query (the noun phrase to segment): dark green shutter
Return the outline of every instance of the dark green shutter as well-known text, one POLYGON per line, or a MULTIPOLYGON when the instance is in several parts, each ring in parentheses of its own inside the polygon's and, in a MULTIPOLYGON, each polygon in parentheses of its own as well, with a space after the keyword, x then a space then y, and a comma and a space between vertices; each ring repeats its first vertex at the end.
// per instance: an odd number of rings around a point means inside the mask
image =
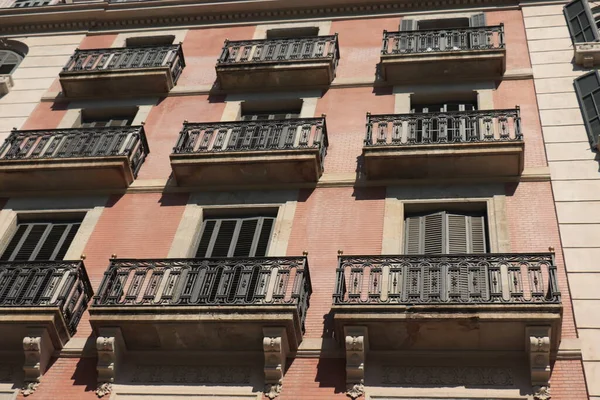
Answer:
POLYGON ((587 0, 574 0, 566 5, 564 8, 564 13, 571 36, 574 43, 581 43, 599 41, 600 37, 592 13, 588 4, 587 0))
POLYGON ((275 218, 271 217, 254 217, 252 218, 236 218, 208 219, 204 221, 202 233, 196 255, 197 258, 222 257, 260 257, 265 256, 267 251, 275 218))
POLYGON ((580 107, 586 128, 590 145, 593 149, 597 150, 600 132, 600 76, 598 71, 593 71, 575 79, 574 84, 580 107))
POLYGON ((62 260, 68 249, 79 228, 80 223, 47 223, 37 222, 19 224, 18 229, 0 258, 3 261, 30 261, 53 260, 62 260))

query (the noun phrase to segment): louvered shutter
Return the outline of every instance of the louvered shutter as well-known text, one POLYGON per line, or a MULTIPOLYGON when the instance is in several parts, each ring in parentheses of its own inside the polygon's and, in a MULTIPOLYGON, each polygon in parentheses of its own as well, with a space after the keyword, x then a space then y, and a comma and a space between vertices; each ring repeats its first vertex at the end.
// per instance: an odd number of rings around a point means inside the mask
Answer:
POLYGON ((571 36, 574 43, 581 43, 599 41, 600 37, 591 11, 587 0, 574 0, 566 5, 564 8, 564 13, 571 36))
POLYGON ((405 236, 404 240, 405 244, 404 249, 404 253, 408 255, 414 255, 423 254, 423 238, 424 232, 422 228, 423 217, 416 216, 414 217, 407 217, 405 220, 405 236))
POLYGON ((408 19, 405 18, 400 21, 399 31, 413 31, 418 29, 418 24, 416 20, 408 19))
POLYGON ((472 16, 469 19, 469 26, 472 27, 482 27, 486 26, 486 20, 485 15, 484 13, 480 13, 472 16))
POLYGON ((580 107, 583 117, 590 144, 593 150, 598 148, 600 129, 600 76, 598 71, 593 71, 575 79, 574 84, 580 107))
POLYGON ((424 237, 423 240, 423 254, 441 254, 445 253, 445 245, 444 247, 445 239, 444 218, 445 212, 438 212, 440 213, 431 214, 423 216, 424 237))
POLYGON ((413 216, 405 218, 405 254, 451 254, 486 253, 485 221, 483 216, 471 216, 441 212, 420 216, 413 216))
POLYGON ((197 258, 214 257, 261 257, 266 255, 275 218, 269 217, 256 217, 252 218, 243 218, 209 219, 204 221, 202 233, 196 255, 197 258))
POLYGON ((19 224, 17 231, 11 240, 0 258, 3 261, 31 261, 54 260, 62 260, 68 249, 79 228, 80 222, 75 223, 35 223, 19 224))
MULTIPOLYGON (((469 37, 471 48, 478 48, 483 47, 487 45, 487 34, 483 31, 481 32, 472 32, 469 37)), ((481 13, 471 16, 469 19, 469 27, 485 27, 486 23, 485 14, 481 13)))

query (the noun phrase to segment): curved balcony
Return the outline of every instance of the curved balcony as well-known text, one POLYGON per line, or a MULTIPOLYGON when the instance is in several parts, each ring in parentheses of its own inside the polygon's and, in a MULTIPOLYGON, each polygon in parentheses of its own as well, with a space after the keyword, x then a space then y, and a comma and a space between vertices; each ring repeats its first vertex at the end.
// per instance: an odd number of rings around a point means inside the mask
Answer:
POLYGON ((401 255, 397 256, 340 256, 333 305, 336 330, 341 336, 346 326, 367 326, 371 350, 436 350, 525 351, 524 335, 527 327, 549 326, 552 349, 556 350, 560 342, 562 313, 561 298, 557 283, 556 267, 553 253, 534 254, 401 255))
POLYGON ((93 293, 84 265, 82 261, 1 261, 0 266, 0 335, 3 339, 0 344, 0 351, 15 351, 15 349, 23 349, 23 341, 31 327, 44 329, 47 333, 43 340, 49 339, 52 349, 61 349, 75 333, 79 322, 93 293))
POLYGON ((284 327, 290 348, 295 351, 302 338, 303 327, 310 296, 312 290, 307 259, 303 257, 271 257, 267 258, 178 259, 146 260, 112 260, 105 274, 90 311, 90 321, 94 330, 100 333, 105 328, 118 327, 121 331, 128 350, 210 350, 214 351, 263 350, 263 329, 267 327, 284 327))
POLYGON ((124 127, 60 129, 48 130, 13 130, 0 149, 0 190, 7 191, 58 190, 107 189, 126 188, 133 182, 149 151, 143 127, 138 126, 124 127))
POLYGON ((59 78, 64 96, 71 98, 120 97, 146 95, 158 95, 168 93, 175 85, 185 66, 185 62, 181 44, 177 45, 145 46, 83 50, 76 50, 59 75, 59 78))
POLYGON ((390 32, 384 31, 381 55, 380 73, 383 80, 389 83, 401 83, 446 82, 450 79, 470 80, 487 79, 500 79, 504 74, 506 67, 506 54, 504 36, 504 25, 495 26, 390 32))
POLYGON ((513 179, 521 175, 524 167, 524 146, 519 107, 512 110, 489 110, 378 115, 367 114, 366 135, 363 149, 364 171, 368 179, 417 179, 454 178, 461 179, 491 177, 513 179))
POLYGON ((235 91, 277 89, 287 89, 307 87, 326 87, 333 81, 340 55, 337 34, 336 35, 281 39, 268 39, 237 41, 226 41, 216 66, 217 79, 220 89, 227 91, 235 91))
POLYGON ((240 121, 205 123, 185 123, 173 152, 170 157, 175 180, 179 186, 196 186, 215 185, 219 186, 238 185, 267 185, 287 183, 317 182, 323 171, 323 164, 328 145, 326 122, 325 117, 276 120, 240 121))

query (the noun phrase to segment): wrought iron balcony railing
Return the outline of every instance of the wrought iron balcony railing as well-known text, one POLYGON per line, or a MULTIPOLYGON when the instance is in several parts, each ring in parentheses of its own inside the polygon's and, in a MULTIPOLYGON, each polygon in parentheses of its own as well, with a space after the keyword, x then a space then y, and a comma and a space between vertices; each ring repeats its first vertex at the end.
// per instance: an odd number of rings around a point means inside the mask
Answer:
POLYGON ((136 176, 149 150, 143 126, 129 126, 127 127, 87 128, 44 130, 13 130, 0 149, 0 160, 24 160, 57 159, 88 157, 126 156, 129 160, 134 176, 136 176))
POLYGON ((281 305, 295 305, 303 325, 312 290, 307 257, 270 257, 262 258, 163 259, 159 260, 138 260, 118 259, 112 260, 105 274, 97 294, 94 298, 94 306, 181 306, 204 305, 208 306, 281 305))
POLYGON ((108 72, 129 69, 138 69, 168 67, 174 83, 177 81, 185 66, 185 62, 181 44, 176 45, 150 46, 142 46, 118 48, 111 48, 84 50, 77 49, 63 69, 61 73, 73 73, 108 72))
POLYGON ((478 50, 501 49, 505 48, 504 35, 504 25, 495 26, 443 29, 420 30, 392 32, 384 31, 381 55, 412 54, 416 54, 442 52, 455 52, 471 50, 478 50))
POLYGON ((352 304, 386 304, 390 305, 445 304, 526 304, 534 303, 551 304, 560 304, 561 298, 558 288, 554 253, 541 253, 539 254, 485 254, 437 255, 361 256, 340 256, 337 271, 336 286, 333 301, 335 305, 352 304))
POLYGON ((0 308, 15 308, 38 307, 50 308, 57 307, 63 316, 71 336, 75 333, 78 324, 93 294, 92 288, 82 261, 14 261, 10 262, 0 262, 0 308))
POLYGON ((517 107, 511 110, 489 110, 446 112, 437 112, 383 115, 375 115, 367 114, 365 146, 436 144, 485 142, 504 141, 519 141, 523 140, 521 128, 520 109, 517 107))
POLYGON ((221 54, 218 60, 218 66, 231 65, 258 64, 287 63, 303 61, 318 60, 331 60, 334 64, 334 70, 338 62, 340 53, 337 35, 293 38, 249 40, 241 41, 232 41, 226 40, 221 54))
POLYGON ((173 152, 177 154, 185 154, 227 151, 271 151, 301 149, 314 148, 319 150, 321 165, 326 154, 328 142, 325 116, 319 118, 309 118, 274 120, 241 121, 206 123, 185 123, 173 152))

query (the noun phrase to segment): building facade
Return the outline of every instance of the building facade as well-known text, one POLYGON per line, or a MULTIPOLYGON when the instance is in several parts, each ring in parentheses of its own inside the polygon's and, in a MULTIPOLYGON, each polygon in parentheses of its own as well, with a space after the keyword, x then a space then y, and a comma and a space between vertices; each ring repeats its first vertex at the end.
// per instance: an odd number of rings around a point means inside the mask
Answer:
POLYGON ((183 1, 10 1, 0 2, 0 164, 0 399, 275 399, 478 399, 583 400, 600 396, 595 377, 595 265, 594 183, 598 165, 588 143, 597 144, 595 95, 600 79, 594 70, 596 33, 592 3, 549 1, 354 1, 187 2, 183 1))

